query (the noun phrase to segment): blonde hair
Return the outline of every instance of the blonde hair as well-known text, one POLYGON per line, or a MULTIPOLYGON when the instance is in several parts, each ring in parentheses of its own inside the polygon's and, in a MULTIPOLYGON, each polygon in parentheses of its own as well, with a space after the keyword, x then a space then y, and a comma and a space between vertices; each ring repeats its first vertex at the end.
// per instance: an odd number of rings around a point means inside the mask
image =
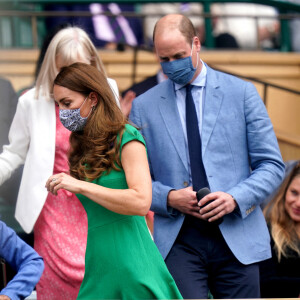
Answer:
POLYGON ((298 245, 299 241, 296 229, 296 224, 290 217, 285 208, 285 200, 287 191, 293 179, 300 176, 300 161, 296 165, 285 179, 276 194, 264 209, 264 213, 266 220, 270 227, 272 237, 274 241, 274 248, 279 262, 282 256, 288 257, 288 249, 292 249, 300 255, 300 250, 298 245))
POLYGON ((95 47, 85 31, 78 27, 68 27, 61 30, 54 36, 49 45, 45 54, 36 82, 35 99, 42 95, 48 100, 52 99, 53 83, 55 78, 59 72, 57 65, 58 56, 62 62, 63 60, 63 66, 67 66, 80 60, 86 62, 95 67, 106 76, 106 73, 102 62, 95 47))

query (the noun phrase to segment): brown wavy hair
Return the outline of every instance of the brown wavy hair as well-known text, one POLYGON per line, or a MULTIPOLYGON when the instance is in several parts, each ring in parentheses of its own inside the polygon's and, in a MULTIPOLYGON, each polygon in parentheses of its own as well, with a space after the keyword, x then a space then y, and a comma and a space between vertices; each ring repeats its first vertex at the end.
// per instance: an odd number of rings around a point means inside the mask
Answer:
POLYGON ((274 241, 274 249, 277 255, 277 256, 279 262, 282 256, 288 257, 288 250, 289 248, 295 251, 300 255, 299 242, 299 238, 296 229, 296 223, 290 217, 285 208, 285 202, 286 194, 287 190, 294 178, 300 176, 300 160, 285 179, 276 194, 264 209, 264 213, 266 220, 270 227, 272 237, 274 241))
POLYGON ((121 166, 120 155, 120 143, 125 126, 127 122, 116 102, 115 98, 105 76, 97 69, 90 65, 82 63, 75 63, 67 67, 63 67, 55 79, 54 84, 64 87, 88 97, 91 92, 95 92, 98 97, 98 101, 91 114, 83 130, 84 131, 74 132, 70 135, 70 145, 69 160, 70 174, 74 177, 78 179, 91 181, 99 177, 105 171, 110 172, 112 169, 119 170, 121 166))

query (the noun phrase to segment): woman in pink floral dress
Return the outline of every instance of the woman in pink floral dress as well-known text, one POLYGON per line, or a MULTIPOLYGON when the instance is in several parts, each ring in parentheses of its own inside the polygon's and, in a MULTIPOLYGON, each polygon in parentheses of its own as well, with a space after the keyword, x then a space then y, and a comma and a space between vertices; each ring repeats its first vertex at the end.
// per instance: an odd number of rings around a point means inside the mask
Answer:
MULTIPOLYGON (((78 198, 73 194, 65 190, 61 190, 56 197, 49 192, 45 203, 34 228, 34 248, 46 260, 45 270, 37 286, 37 295, 43 295, 42 299, 76 299, 84 274, 84 262, 87 234, 87 216, 78 198)), ((56 136, 55 157, 53 174, 64 172, 68 173, 69 168, 68 165, 67 155, 69 148, 68 142, 70 133, 60 122, 58 114, 58 108, 56 105, 56 136)))

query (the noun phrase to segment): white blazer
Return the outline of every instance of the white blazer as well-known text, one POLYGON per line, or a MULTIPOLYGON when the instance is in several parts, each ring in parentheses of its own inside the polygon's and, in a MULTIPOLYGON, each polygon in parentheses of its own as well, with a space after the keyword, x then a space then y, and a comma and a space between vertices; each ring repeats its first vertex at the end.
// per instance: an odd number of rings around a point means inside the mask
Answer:
MULTIPOLYGON (((46 181, 53 173, 55 153, 56 131, 56 122, 55 105, 53 100, 46 100, 44 97, 34 98, 35 88, 28 91, 23 95, 19 99, 16 112, 9 132, 9 145, 3 146, 3 152, 0 156, 0 186, 9 178, 19 165, 24 164, 24 167, 16 206, 15 217, 26 233, 30 233, 45 203, 48 193, 45 187, 46 181)), ((112 79, 108 79, 110 85, 115 95, 118 95, 118 90, 116 82, 112 79)))

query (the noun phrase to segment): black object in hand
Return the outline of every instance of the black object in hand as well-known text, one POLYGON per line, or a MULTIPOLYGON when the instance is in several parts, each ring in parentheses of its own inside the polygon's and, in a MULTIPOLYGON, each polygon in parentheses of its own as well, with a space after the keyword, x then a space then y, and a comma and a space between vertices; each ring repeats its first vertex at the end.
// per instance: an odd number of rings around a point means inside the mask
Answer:
MULTIPOLYGON (((198 202, 207 195, 211 193, 210 189, 206 187, 202 188, 196 193, 196 195, 198 202)), ((210 223, 212 223, 218 225, 221 223, 222 223, 223 219, 224 218, 220 218, 216 220, 210 223)), ((211 200, 207 202, 204 205, 200 206, 200 209, 204 207, 210 203, 214 201, 215 200, 211 200)))
MULTIPOLYGON (((206 187, 202 188, 196 193, 196 195, 198 202, 207 195, 211 193, 210 189, 206 187)), ((200 209, 204 207, 213 201, 211 200, 212 201, 208 201, 207 203, 200 207, 200 209)))

